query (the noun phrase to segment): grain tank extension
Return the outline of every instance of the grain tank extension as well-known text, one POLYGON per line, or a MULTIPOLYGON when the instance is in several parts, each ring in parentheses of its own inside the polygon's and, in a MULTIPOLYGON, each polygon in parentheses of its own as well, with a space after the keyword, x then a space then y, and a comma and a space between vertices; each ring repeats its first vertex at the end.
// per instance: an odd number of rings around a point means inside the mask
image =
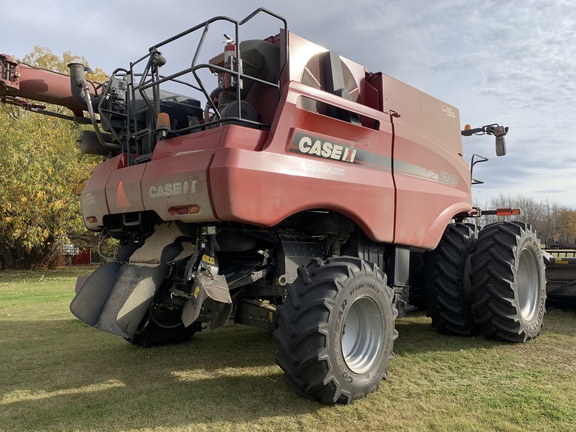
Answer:
POLYGON ((70 115, 57 115, 94 126, 79 137, 81 151, 103 157, 80 196, 85 227, 119 243, 117 255, 84 280, 71 305, 72 314, 93 327, 122 337, 131 343, 146 346, 187 341, 196 332, 232 324, 252 325, 273 331, 280 347, 276 360, 284 372, 284 381, 301 395, 329 404, 350 402, 375 390, 386 375, 396 337, 395 320, 415 308, 411 302, 417 293, 424 301, 433 325, 442 332, 461 335, 484 334, 512 342, 524 342, 539 335, 545 310, 546 287, 540 242, 528 224, 504 221, 480 227, 481 210, 472 206, 470 168, 463 158, 462 135, 481 134, 495 135, 498 155, 505 153, 504 137, 509 129, 497 124, 461 130, 458 109, 380 72, 372 72, 345 57, 288 32, 285 19, 260 8, 242 21, 218 16, 151 47, 142 58, 114 71, 106 83, 92 83, 85 78, 83 65, 70 64, 70 77, 29 67, 6 55, 0 56, 0 100, 52 116, 41 104, 55 104, 70 108, 70 115), (276 24, 277 35, 244 40, 243 33, 256 34, 261 20, 276 24), (229 26, 225 35, 212 29, 229 26))

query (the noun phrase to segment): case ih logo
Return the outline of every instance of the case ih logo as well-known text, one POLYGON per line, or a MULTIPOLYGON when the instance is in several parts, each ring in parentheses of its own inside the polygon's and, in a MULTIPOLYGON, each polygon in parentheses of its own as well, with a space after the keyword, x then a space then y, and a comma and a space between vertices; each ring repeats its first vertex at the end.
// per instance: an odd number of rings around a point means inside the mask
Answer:
POLYGON ((333 160, 341 161, 350 163, 354 163, 357 153, 357 149, 347 145, 334 143, 317 138, 305 135, 300 133, 296 133, 290 149, 291 152, 296 152, 333 160))
POLYGON ((170 197, 175 196, 183 195, 192 194, 196 192, 196 180, 191 181, 184 181, 150 186, 148 193, 150 198, 170 197))

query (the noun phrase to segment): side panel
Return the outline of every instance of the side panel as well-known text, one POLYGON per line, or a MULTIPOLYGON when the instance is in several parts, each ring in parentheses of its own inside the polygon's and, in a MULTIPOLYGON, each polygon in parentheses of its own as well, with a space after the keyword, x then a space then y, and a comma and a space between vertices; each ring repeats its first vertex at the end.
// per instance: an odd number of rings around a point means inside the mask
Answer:
POLYGON ((393 153, 394 161, 394 178, 397 189, 397 208, 395 234, 395 243, 416 246, 431 249, 437 245, 447 224, 454 215, 472 208, 468 165, 463 160, 460 130, 459 113, 457 109, 414 88, 383 74, 384 110, 397 112, 401 116, 394 119, 395 140, 393 153))
POLYGON ((217 128, 160 141, 156 146, 150 162, 126 167, 125 156, 117 156, 98 165, 82 194, 82 207, 86 225, 90 229, 96 230, 101 227, 104 215, 144 211, 153 211, 166 221, 179 220, 186 222, 208 222, 215 221, 208 184, 208 170, 216 148, 230 145, 251 152, 262 146, 269 132, 232 125, 217 128), (199 211, 195 213, 183 213, 181 209, 198 205, 199 211), (96 222, 87 222, 87 217, 96 217, 96 222))
POLYGON ((142 190, 144 207, 148 210, 153 210, 164 220, 182 220, 188 222, 210 221, 214 219, 208 192, 207 168, 211 162, 214 150, 208 149, 204 150, 189 151, 183 150, 174 156, 149 162, 142 178, 142 190), (192 214, 180 214, 176 211, 169 209, 180 208, 193 205, 199 206, 199 212, 192 214))
POLYGON ((106 195, 109 209, 111 214, 117 214, 131 212, 135 212, 144 210, 140 182, 146 166, 142 164, 127 167, 111 172, 106 188, 106 195))
POLYGON ((103 225, 103 217, 111 213, 107 204, 105 188, 111 173, 124 165, 124 156, 120 155, 101 163, 95 167, 91 177, 87 182, 81 195, 81 204, 84 221, 88 229, 96 230, 103 225), (94 222, 89 222, 86 218, 96 218, 94 222))
MULTIPOLYGON (((211 202, 208 171, 217 147, 231 146, 253 153, 255 149, 261 147, 268 133, 260 130, 232 125, 228 125, 158 142, 151 161, 146 164, 146 169, 142 178, 142 197, 145 209, 154 211, 164 220, 180 220, 186 222, 210 222, 216 220, 211 202), (184 213, 177 210, 191 206, 198 206, 198 213, 184 213)), ((219 189, 213 193, 222 196, 228 196, 227 190, 219 189)))
POLYGON ((215 213, 218 219, 239 221, 267 226, 275 225, 287 217, 302 210, 322 208, 341 212, 357 222, 374 240, 388 242, 393 240, 394 190, 391 169, 391 127, 388 117, 377 111, 364 106, 292 81, 280 114, 271 132, 271 139, 260 153, 231 148, 221 148, 216 151, 209 175, 215 213), (315 100, 353 110, 379 121, 379 130, 364 127, 299 108, 300 97, 304 95, 315 100))

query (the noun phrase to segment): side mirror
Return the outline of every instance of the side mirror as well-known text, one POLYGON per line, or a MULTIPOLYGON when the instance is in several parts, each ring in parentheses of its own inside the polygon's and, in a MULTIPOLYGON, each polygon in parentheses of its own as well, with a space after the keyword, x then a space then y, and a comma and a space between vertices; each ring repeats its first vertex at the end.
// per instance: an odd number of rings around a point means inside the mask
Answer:
POLYGON ((507 154, 506 148, 505 137, 510 127, 501 126, 497 124, 490 124, 492 125, 487 125, 477 128, 471 128, 470 125, 466 125, 463 131, 461 131, 461 135, 466 136, 470 136, 474 134, 479 135, 487 134, 496 136, 495 137, 496 156, 503 156, 507 154))
POLYGON ((502 134, 502 136, 497 136, 495 137, 495 141, 496 155, 498 156, 502 156, 506 155, 506 145, 505 138, 502 134))
POLYGON ((492 134, 496 137, 495 143, 497 156, 502 156, 506 155, 506 147, 505 136, 508 132, 508 128, 503 126, 496 126, 492 128, 492 134))

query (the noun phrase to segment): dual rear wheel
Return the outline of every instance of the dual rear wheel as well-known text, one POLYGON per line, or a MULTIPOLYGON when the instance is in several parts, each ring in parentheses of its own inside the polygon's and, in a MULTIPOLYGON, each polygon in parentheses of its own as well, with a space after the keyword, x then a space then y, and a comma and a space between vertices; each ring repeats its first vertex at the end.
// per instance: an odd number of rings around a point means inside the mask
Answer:
POLYGON ((473 309, 480 332, 510 342, 523 342, 537 337, 542 328, 546 301, 546 285, 544 259, 539 240, 528 224, 517 222, 502 222, 486 226, 480 233, 471 255, 472 265, 471 280, 473 309))
POLYGON ((423 288, 428 312, 434 326, 444 333, 463 335, 483 334, 510 342, 522 342, 535 338, 541 330, 545 311, 546 287, 544 261, 538 238, 529 224, 518 222, 499 222, 485 226, 477 235, 472 226, 458 223, 448 226, 438 247, 426 255, 423 288))

